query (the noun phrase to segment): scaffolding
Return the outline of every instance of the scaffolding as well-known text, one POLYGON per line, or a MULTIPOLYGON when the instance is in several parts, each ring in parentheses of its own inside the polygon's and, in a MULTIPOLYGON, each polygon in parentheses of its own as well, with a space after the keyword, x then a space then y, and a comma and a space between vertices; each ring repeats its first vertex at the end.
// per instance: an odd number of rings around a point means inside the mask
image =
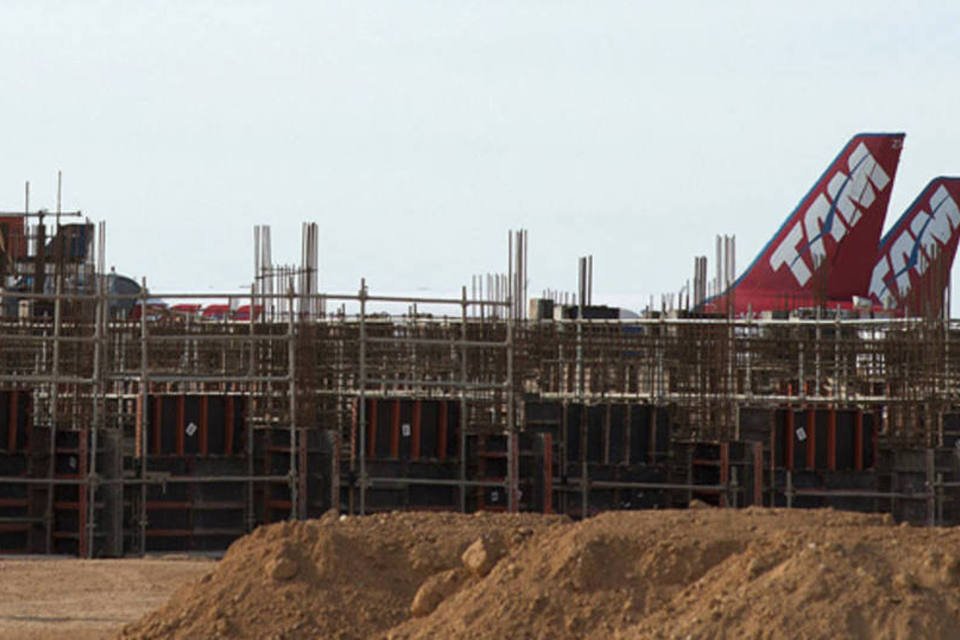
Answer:
POLYGON ((695 497, 721 505, 835 506, 893 512, 904 519, 926 522, 957 522, 960 360, 958 323, 930 314, 909 318, 858 318, 818 311, 808 316, 777 319, 706 317, 668 309, 636 320, 586 318, 591 286, 581 278, 580 303, 574 317, 530 318, 513 294, 526 288, 526 233, 511 237, 511 266, 493 294, 463 287, 459 298, 378 296, 361 280, 357 293, 327 293, 319 288, 315 225, 305 225, 300 266, 273 265, 267 228, 257 229, 254 281, 247 293, 150 292, 143 280, 136 292, 119 292, 104 269, 105 227, 58 225, 48 243, 45 230, 25 228, 23 252, 4 257, 7 281, 0 325, 0 552, 71 553, 89 557, 166 550, 217 551, 263 522, 318 516, 329 509, 361 514, 402 508, 563 512, 581 518, 602 509, 683 506, 695 497), (212 316, 195 310, 226 301, 231 313, 212 316), (157 304, 160 299, 185 301, 183 312, 157 304))

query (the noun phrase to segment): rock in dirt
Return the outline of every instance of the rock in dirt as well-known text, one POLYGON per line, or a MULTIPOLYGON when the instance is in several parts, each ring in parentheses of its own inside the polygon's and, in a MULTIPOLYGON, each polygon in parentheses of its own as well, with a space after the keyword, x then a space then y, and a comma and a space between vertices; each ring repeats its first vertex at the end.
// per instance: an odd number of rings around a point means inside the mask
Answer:
POLYGON ((411 614, 416 617, 422 617, 434 611, 440 603, 458 590, 468 580, 468 575, 463 568, 455 568, 430 576, 421 586, 414 597, 411 607, 411 614))
POLYGON ((285 555, 281 555, 269 561, 267 565, 267 570, 270 577, 275 580, 280 581, 285 581, 294 578, 298 572, 298 566, 295 560, 285 555))
POLYGON ((505 548, 501 536, 488 534, 480 537, 469 546, 463 554, 461 559, 465 568, 478 577, 486 576, 504 554, 505 548))

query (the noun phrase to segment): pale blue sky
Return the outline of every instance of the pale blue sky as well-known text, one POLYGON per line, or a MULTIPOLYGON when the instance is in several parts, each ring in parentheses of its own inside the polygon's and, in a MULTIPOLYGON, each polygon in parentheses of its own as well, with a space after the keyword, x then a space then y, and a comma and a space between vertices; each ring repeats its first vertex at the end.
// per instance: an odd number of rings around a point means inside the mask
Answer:
POLYGON ((887 227, 935 174, 960 174, 960 88, 960 3, 803 2, 794 11, 772 2, 211 2, 56 2, 5 0, 0 6, 0 124, 0 209, 22 207, 23 181, 32 180, 35 205, 54 207, 56 169, 65 171, 65 205, 108 223, 108 260, 124 273, 147 276, 153 289, 235 290, 252 275, 252 225, 272 224, 275 258, 298 259, 300 221, 319 222, 323 289, 353 292, 364 275, 375 291, 456 291, 473 273, 505 269, 507 229, 529 228, 531 290, 575 287, 577 255, 595 255, 595 299, 614 293, 646 300, 650 294, 676 290, 691 274, 693 254, 711 252, 715 233, 737 234, 739 267, 745 267, 848 138, 857 131, 907 131, 887 227))

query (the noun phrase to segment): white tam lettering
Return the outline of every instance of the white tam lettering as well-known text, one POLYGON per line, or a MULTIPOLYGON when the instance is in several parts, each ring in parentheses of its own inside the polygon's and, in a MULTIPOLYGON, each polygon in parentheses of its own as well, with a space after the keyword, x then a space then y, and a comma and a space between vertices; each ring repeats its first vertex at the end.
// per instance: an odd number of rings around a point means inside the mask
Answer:
POLYGON ((910 233, 905 230, 896 240, 890 251, 890 258, 891 264, 894 274, 899 296, 902 298, 907 294, 910 288, 910 279, 909 275, 910 263, 910 257, 914 244, 914 239, 910 233))
POLYGON ((848 225, 853 226, 861 217, 861 209, 869 208, 875 200, 876 194, 874 189, 881 191, 889 184, 890 178, 870 153, 865 144, 861 142, 850 155, 847 163, 850 173, 849 177, 840 172, 833 177, 828 185, 828 193, 848 225))
MULTIPOLYGON (((930 203, 932 218, 927 228, 928 234, 933 236, 940 244, 947 244, 953 232, 960 224, 960 212, 956 203, 950 196, 946 188, 941 185, 931 198, 930 203)), ((923 244, 927 246, 926 239, 923 244)))
POLYGON ((885 277, 890 270, 889 262, 886 256, 882 256, 875 266, 872 273, 869 294, 882 304, 884 304, 884 300, 883 295, 886 289, 885 282, 885 277))
POLYGON ((770 257, 770 267, 775 272, 785 264, 791 269, 800 286, 804 286, 811 276, 810 270, 797 251, 797 247, 804 239, 802 225, 798 223, 791 230, 770 257))
MULTIPOLYGON (((876 191, 885 189, 890 182, 890 178, 873 157, 865 143, 860 142, 847 158, 850 176, 839 170, 831 177, 826 186, 826 194, 820 192, 770 257, 770 267, 776 272, 786 264, 802 287, 811 279, 811 266, 802 254, 804 248, 809 250, 814 269, 828 257, 823 238, 827 233, 838 243, 846 236, 863 215, 862 210, 870 207, 876 199, 876 191), (805 238, 806 246, 800 248, 805 238)), ((960 210, 956 214, 960 220, 960 210)), ((907 281, 909 287, 909 275, 907 281)))
MULTIPOLYGON (((804 225, 812 262, 814 268, 821 263, 826 254, 826 250, 822 238, 831 209, 830 203, 822 193, 806 211, 804 218, 804 225)), ((838 241, 835 230, 840 229, 840 239, 846 231, 842 223, 834 215, 831 232, 838 241)))
POLYGON ((929 233, 929 222, 931 217, 923 211, 919 210, 910 223, 910 230, 914 237, 918 239, 918 243, 923 246, 924 251, 920 252, 916 242, 912 250, 916 260, 914 267, 918 274, 922 275, 927 269, 927 256, 932 257, 937 248, 937 244, 929 233), (931 246, 927 247, 927 240, 931 241, 931 246), (929 249, 930 253, 926 253, 929 249))
POLYGON ((848 176, 842 172, 838 172, 833 177, 828 184, 827 191, 836 208, 841 214, 847 225, 852 227, 860 218, 860 213, 856 205, 856 201, 853 197, 850 191, 850 182, 848 176))

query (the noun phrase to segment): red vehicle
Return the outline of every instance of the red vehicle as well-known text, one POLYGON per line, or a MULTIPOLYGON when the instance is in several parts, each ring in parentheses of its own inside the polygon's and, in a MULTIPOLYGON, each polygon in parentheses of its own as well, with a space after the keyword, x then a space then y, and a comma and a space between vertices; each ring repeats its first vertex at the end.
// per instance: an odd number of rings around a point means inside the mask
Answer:
POLYGON ((188 317, 198 317, 202 309, 202 305, 189 303, 174 304, 170 309, 171 312, 179 316, 188 317))
POLYGON ((230 305, 226 304, 208 304, 203 310, 200 317, 204 320, 212 321, 220 321, 230 319, 231 315, 230 305))
MULTIPOLYGON (((251 305, 241 305, 234 311, 232 319, 238 321, 249 321, 251 318, 251 305)), ((253 319, 256 320, 262 316, 263 312, 263 305, 255 305, 253 308, 253 319)))

